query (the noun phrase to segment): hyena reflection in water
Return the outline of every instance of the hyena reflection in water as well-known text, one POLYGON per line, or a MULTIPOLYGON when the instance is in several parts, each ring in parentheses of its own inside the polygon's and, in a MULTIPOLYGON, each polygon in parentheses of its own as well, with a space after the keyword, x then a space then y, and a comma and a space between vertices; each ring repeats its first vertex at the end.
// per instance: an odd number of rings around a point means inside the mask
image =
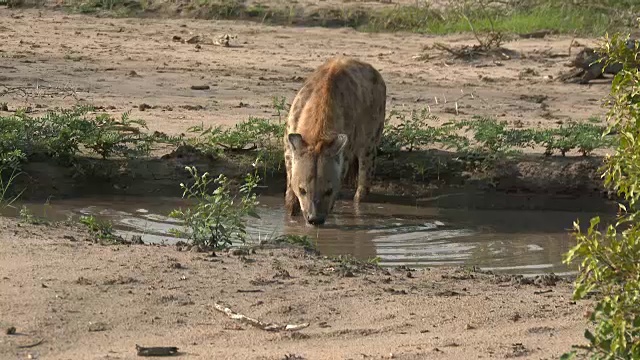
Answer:
POLYGON ((294 216, 302 213, 307 222, 313 225, 323 225, 331 211, 346 176, 357 178, 357 189, 353 200, 357 205, 369 192, 370 180, 373 174, 377 147, 380 142, 384 126, 386 94, 386 85, 379 72, 369 64, 356 60, 343 57, 334 57, 318 67, 307 79, 293 101, 287 121, 287 129, 284 140, 287 181, 285 204, 288 214, 294 216))

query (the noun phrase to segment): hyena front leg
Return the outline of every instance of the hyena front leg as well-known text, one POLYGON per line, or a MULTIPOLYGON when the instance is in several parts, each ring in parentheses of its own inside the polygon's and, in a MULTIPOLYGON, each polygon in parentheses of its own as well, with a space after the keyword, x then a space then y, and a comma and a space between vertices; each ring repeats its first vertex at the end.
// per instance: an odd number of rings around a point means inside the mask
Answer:
POLYGON ((300 210, 300 205, 298 200, 292 189, 291 189, 289 185, 287 185, 287 189, 285 195, 285 207, 287 211, 290 216, 297 216, 300 214, 301 208, 300 210))
POLYGON ((362 151, 358 155, 358 165, 357 188, 354 198, 354 202, 359 203, 370 192, 370 182, 373 177, 374 168, 375 162, 376 150, 375 146, 371 146, 362 151))
POLYGON ((285 197, 285 208, 287 212, 290 216, 295 216, 299 215, 301 210, 299 202, 296 196, 291 187, 291 158, 289 155, 285 155, 285 165, 287 176, 286 188, 285 197))

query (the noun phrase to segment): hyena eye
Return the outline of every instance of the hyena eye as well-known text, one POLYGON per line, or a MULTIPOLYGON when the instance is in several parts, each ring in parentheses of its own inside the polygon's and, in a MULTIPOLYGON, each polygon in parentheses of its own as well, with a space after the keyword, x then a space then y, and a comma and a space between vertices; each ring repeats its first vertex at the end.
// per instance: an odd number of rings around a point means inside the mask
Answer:
POLYGON ((325 191, 324 195, 327 197, 331 196, 333 192, 333 190, 331 189, 329 189, 325 191))
POLYGON ((305 189, 301 188, 299 188, 299 193, 304 196, 305 194, 306 196, 307 191, 305 189))

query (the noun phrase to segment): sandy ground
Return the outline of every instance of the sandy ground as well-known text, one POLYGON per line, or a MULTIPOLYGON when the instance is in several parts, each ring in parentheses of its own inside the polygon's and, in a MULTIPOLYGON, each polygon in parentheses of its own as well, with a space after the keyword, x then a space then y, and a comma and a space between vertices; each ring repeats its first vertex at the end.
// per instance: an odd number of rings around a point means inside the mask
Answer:
POLYGON ((177 346, 184 359, 476 359, 486 358, 556 359, 573 344, 581 344, 586 321, 582 317, 588 302, 572 302, 570 285, 566 283, 527 285, 512 277, 500 277, 456 269, 429 269, 417 271, 402 269, 351 268, 292 249, 257 249, 255 254, 243 256, 178 251, 173 247, 142 246, 103 246, 84 241, 87 235, 71 228, 23 225, 0 217, 0 326, 0 359, 137 359, 135 346, 177 346), (244 315, 279 324, 310 323, 309 327, 296 331, 268 332, 231 319, 212 307, 216 301, 244 315), (16 327, 16 335, 5 335, 8 327, 16 327))
MULTIPOLYGON (((7 102, 11 110, 28 106, 39 112, 55 106, 71 106, 78 100, 100 106, 117 115, 130 110, 133 117, 147 120, 151 129, 179 135, 192 125, 232 124, 252 116, 274 117, 273 96, 284 96, 290 103, 306 75, 330 56, 344 54, 370 62, 381 71, 388 88, 388 110, 406 111, 426 107, 443 122, 478 115, 493 116, 521 126, 540 127, 571 119, 580 120, 602 115, 601 100, 608 92, 610 79, 595 80, 591 85, 565 84, 554 80, 565 68, 571 37, 553 36, 543 39, 519 39, 504 46, 521 54, 509 60, 454 61, 432 49, 429 60, 418 60, 423 48, 437 41, 453 46, 475 43, 471 35, 439 37, 407 33, 384 34, 359 33, 352 29, 290 28, 243 22, 221 21, 98 18, 43 10, 9 10, 0 7, 0 35, 2 64, 0 68, 0 102, 7 102), (228 48, 212 45, 212 40, 223 34, 237 36, 228 48), (175 35, 185 40, 200 34, 206 41, 202 44, 189 44, 172 40, 175 35), (191 90, 192 85, 210 85, 210 90, 191 90), (141 103, 152 107, 140 110, 141 103), (456 102, 459 114, 455 114, 456 102)), ((577 39, 580 45, 593 45, 597 39, 577 39)), ((573 55, 581 49, 573 47, 573 55)))

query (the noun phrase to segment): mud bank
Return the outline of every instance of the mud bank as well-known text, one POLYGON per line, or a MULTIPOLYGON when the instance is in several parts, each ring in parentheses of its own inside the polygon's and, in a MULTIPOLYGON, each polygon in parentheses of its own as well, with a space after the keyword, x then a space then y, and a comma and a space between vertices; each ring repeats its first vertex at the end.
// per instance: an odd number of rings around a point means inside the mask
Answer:
MULTIPOLYGON (((488 170, 471 172, 465 170, 465 165, 454 154, 434 151, 403 153, 396 155, 382 155, 379 159, 371 194, 366 201, 446 207, 499 208, 528 209, 603 211, 612 209, 607 193, 603 188, 598 169, 602 164, 602 157, 547 157, 531 155, 495 163, 488 170), (417 158, 425 165, 419 173, 412 164, 417 158), (487 195, 494 199, 489 202, 487 195)), ((17 191, 24 189, 23 198, 27 200, 103 195, 156 196, 182 196, 179 183, 187 183, 191 180, 184 166, 196 166, 201 173, 206 171, 215 176, 221 173, 239 182, 247 172, 255 171, 251 164, 255 159, 255 154, 247 153, 230 154, 223 157, 204 156, 180 150, 164 156, 126 160, 107 160, 92 158, 78 158, 74 166, 64 166, 44 158, 27 163, 23 173, 13 187, 17 191)), ((284 194, 285 186, 284 165, 258 170, 262 180, 258 193, 268 195, 284 194)), ((346 200, 353 196, 353 184, 346 184, 341 197, 346 200)))

